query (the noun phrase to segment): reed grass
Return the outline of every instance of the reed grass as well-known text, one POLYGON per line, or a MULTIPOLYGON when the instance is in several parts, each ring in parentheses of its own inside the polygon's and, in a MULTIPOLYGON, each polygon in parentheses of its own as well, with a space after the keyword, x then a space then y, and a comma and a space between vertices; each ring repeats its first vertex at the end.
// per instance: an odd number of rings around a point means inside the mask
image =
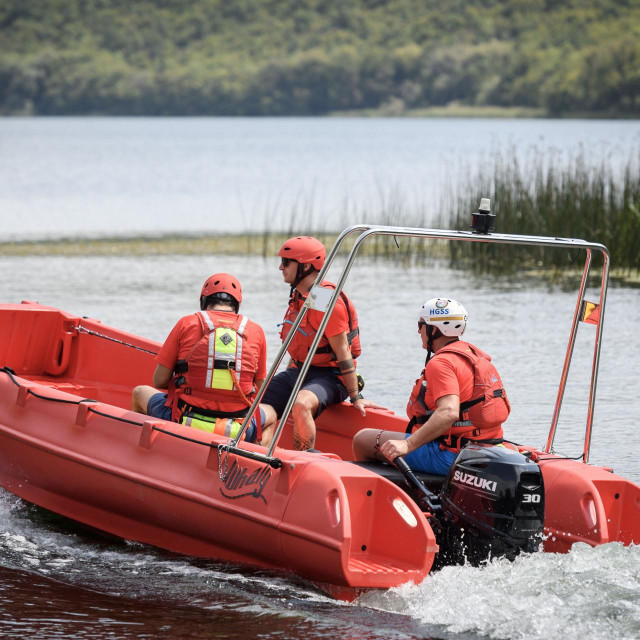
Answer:
MULTIPOLYGON (((583 152, 561 167, 556 166, 553 161, 536 154, 523 163, 514 155, 495 154, 491 167, 482 167, 469 178, 452 208, 440 220, 460 229, 469 228, 471 211, 476 211, 482 197, 490 197, 498 232, 582 239, 603 244, 610 250, 612 268, 617 275, 633 280, 640 269, 640 150, 638 150, 616 170, 610 161, 588 164, 583 152)), ((557 248, 545 247, 528 248, 477 243, 450 243, 450 255, 452 263, 479 271, 510 273, 523 269, 553 271, 582 266, 584 258, 557 248)))

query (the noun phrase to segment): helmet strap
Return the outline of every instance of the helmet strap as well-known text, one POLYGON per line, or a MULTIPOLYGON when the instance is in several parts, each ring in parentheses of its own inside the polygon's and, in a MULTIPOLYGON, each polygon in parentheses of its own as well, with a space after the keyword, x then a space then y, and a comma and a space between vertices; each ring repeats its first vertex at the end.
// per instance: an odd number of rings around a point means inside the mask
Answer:
POLYGON ((226 299, 222 299, 218 297, 218 294, 212 294, 209 296, 201 296, 200 301, 200 307, 203 311, 207 310, 209 306, 212 306, 216 304, 221 304, 229 306, 233 308, 236 315, 239 311, 240 303, 232 296, 228 294, 226 299))
POLYGON ((315 269, 312 265, 308 264, 298 263, 296 277, 294 281, 291 286, 292 291, 297 288, 297 285, 309 275, 315 271, 315 269))
POLYGON ((432 325, 427 324, 425 329, 427 334, 427 356, 425 362, 425 368, 433 353, 433 341, 436 337, 436 332, 440 333, 438 329, 432 325))

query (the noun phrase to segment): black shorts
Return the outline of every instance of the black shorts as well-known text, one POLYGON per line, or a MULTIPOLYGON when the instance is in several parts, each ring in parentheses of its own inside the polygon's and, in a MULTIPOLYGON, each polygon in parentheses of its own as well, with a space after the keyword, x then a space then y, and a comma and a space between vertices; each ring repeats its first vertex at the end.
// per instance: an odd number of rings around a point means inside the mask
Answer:
MULTIPOLYGON (((328 406, 344 401, 348 396, 347 390, 339 377, 331 368, 311 366, 302 385, 301 390, 311 391, 318 399, 319 407, 315 417, 321 414, 328 406)), ((277 374, 270 382, 260 403, 271 405, 276 412, 278 419, 282 416, 286 405, 299 374, 299 368, 289 368, 277 374)))

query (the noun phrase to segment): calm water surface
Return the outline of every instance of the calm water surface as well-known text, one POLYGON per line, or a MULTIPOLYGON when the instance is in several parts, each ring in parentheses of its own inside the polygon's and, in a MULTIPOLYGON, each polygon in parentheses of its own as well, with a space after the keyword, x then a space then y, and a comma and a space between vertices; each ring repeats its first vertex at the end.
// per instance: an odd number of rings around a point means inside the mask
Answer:
POLYGON ((3 118, 0 127, 0 239, 131 234, 290 228, 343 228, 343 217, 369 222, 392 211, 427 225, 455 184, 464 180, 482 165, 492 166, 495 151, 516 155, 524 163, 540 156, 563 167, 582 151, 587 163, 626 164, 631 153, 638 155, 640 128, 638 121, 461 119, 243 118, 3 118))
MULTIPOLYGON (((638 144, 638 122, 518 120, 185 119, 105 118, 33 119, 0 119, 0 239, 234 230, 268 227, 341 226, 342 215, 367 221, 393 203, 427 221, 452 183, 492 157, 493 151, 511 149, 524 160, 537 150, 565 163, 583 148, 591 160, 625 161, 638 144)), ((446 568, 423 583, 365 596, 352 605, 338 604, 290 577, 171 555, 141 545, 105 539, 0 492, 0 638, 295 638, 412 639, 416 638, 574 640, 640 638, 640 547, 576 547, 569 555, 535 554, 511 563, 496 562, 482 569, 446 568)), ((471 317, 467 337, 494 356, 514 407, 506 428, 511 439, 540 446, 545 444, 575 304, 575 286, 569 292, 534 281, 498 282, 439 267, 403 267, 385 262, 358 262, 346 286, 359 311, 364 349, 359 366, 367 380, 366 395, 401 413, 424 360, 416 330, 416 310, 426 299, 443 294, 463 301, 471 317)), ((119 257, 0 257, 0 298, 4 303, 32 299, 162 341, 179 316, 195 309, 201 284, 211 273, 224 270, 236 273, 245 287, 243 311, 265 327, 271 356, 278 347, 277 324, 281 321, 288 293, 273 259, 205 256, 119 257)), ((613 288, 609 294, 590 462, 612 466, 622 475, 640 483, 637 436, 640 290, 613 288)), ((574 456, 581 454, 592 351, 593 326, 581 326, 556 443, 557 451, 574 456)))

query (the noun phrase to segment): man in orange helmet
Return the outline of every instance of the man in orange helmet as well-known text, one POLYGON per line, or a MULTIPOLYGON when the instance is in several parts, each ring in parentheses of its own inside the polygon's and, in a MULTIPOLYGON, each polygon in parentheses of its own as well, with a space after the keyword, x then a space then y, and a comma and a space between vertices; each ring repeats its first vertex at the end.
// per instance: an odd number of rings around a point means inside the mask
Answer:
MULTIPOLYGON (((231 274, 219 273, 213 275, 204 283, 200 298, 200 311, 181 318, 170 333, 156 358, 157 365, 153 377, 153 386, 141 385, 133 389, 132 410, 233 438, 237 435, 252 398, 266 377, 266 341, 262 327, 238 313, 242 295, 240 282, 231 274), (168 389, 167 394, 158 390, 168 389)), ((248 441, 270 441, 275 415, 260 408, 258 421, 255 415, 243 436, 248 441)))
MULTIPOLYGON (((377 406, 362 397, 359 391, 355 359, 361 354, 357 314, 354 306, 345 294, 341 293, 322 336, 303 384, 292 407, 294 426, 293 441, 295 450, 314 449, 316 434, 314 418, 329 406, 347 399, 364 415, 366 406, 377 406)), ((309 236, 299 236, 288 240, 283 244, 278 254, 281 259, 280 269, 285 283, 291 286, 289 303, 282 326, 281 337, 284 342, 326 258, 325 246, 318 240, 309 236)), ((280 419, 298 376, 299 370, 308 353, 323 316, 322 312, 309 309, 288 348, 291 359, 289 368, 274 377, 267 388, 262 400, 280 419)), ((322 287, 335 287, 332 283, 322 281, 322 287)))

